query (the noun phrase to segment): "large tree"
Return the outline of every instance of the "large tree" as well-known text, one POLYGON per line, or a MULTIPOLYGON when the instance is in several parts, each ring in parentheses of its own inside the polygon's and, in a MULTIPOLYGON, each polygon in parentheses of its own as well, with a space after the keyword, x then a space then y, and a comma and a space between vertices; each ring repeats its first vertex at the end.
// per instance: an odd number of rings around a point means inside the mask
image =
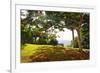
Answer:
POLYGON ((55 28, 57 28, 61 31, 64 29, 62 28, 66 28, 71 30, 72 31, 73 43, 73 48, 74 46, 74 30, 78 31, 77 32, 78 38, 78 42, 79 50, 82 50, 81 39, 81 33, 80 35, 81 29, 83 22, 84 13, 68 12, 48 12, 49 17, 51 17, 51 19, 57 24, 54 24, 55 28), (62 24, 61 22, 63 22, 61 21, 66 22, 62 24))
POLYGON ((77 32, 78 38, 78 42, 79 50, 81 51, 82 50, 81 39, 81 33, 80 35, 82 25, 83 23, 83 19, 84 13, 80 13, 72 12, 67 12, 66 14, 66 11, 63 15, 65 21, 66 27, 67 28, 72 29, 73 34, 72 32, 73 38, 73 46, 74 44, 74 34, 73 30, 76 30, 77 32))
MULTIPOLYGON (((30 35, 29 38, 31 37, 31 40, 34 36, 35 40, 35 42, 38 37, 43 39, 44 37, 43 35, 41 38, 41 34, 45 35, 45 32, 46 33, 50 32, 51 30, 52 32, 56 30, 54 29, 59 29, 59 31, 64 31, 64 28, 70 29, 72 31, 73 45, 74 48, 74 30, 78 31, 77 32, 78 38, 78 45, 80 50, 82 50, 81 39, 81 30, 83 24, 84 24, 83 20, 85 19, 83 19, 85 15, 84 13, 68 12, 63 12, 47 11, 42 11, 38 10, 38 11, 31 10, 27 10, 28 14, 27 13, 26 18, 22 19, 21 20, 21 26, 22 30, 27 30, 26 29, 25 27, 29 28, 28 29, 28 33, 29 31, 28 35, 30 35)), ((24 35, 23 31, 22 31, 22 35, 24 35)), ((46 35, 50 35, 48 34, 46 34, 46 35)), ((45 36, 47 37, 49 36, 45 36)), ((26 39, 28 39, 27 37, 26 39)))
MULTIPOLYGON (((36 11, 32 10, 26 10, 27 12, 27 14, 25 18, 21 18, 21 41, 25 43, 34 43, 45 42, 49 42, 46 40, 50 37, 47 36, 51 34, 47 32, 54 31, 54 28, 51 27, 53 27, 55 22, 53 22, 53 20, 48 16, 47 16, 45 11, 39 11, 41 10, 36 11), (52 30, 49 30, 50 29, 52 30), (28 41, 25 41, 26 40, 28 41)), ((21 13, 21 17, 24 16, 24 13, 21 13)))

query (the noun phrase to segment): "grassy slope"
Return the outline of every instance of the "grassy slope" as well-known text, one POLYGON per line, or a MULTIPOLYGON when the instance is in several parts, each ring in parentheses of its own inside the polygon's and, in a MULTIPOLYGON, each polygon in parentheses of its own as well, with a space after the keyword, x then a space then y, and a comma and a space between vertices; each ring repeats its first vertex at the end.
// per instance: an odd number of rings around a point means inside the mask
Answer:
POLYGON ((89 59, 89 52, 90 51, 86 50, 83 52, 79 52, 78 49, 69 48, 57 47, 50 45, 43 45, 29 44, 25 44, 25 45, 21 50, 21 61, 22 63, 35 62, 51 61, 56 61, 71 60, 82 60, 89 59))
POLYGON ((48 46, 50 47, 52 45, 41 45, 33 44, 35 45, 31 44, 25 44, 25 45, 21 51, 21 55, 24 56, 31 56, 34 52, 35 54, 35 52, 39 47, 48 46))

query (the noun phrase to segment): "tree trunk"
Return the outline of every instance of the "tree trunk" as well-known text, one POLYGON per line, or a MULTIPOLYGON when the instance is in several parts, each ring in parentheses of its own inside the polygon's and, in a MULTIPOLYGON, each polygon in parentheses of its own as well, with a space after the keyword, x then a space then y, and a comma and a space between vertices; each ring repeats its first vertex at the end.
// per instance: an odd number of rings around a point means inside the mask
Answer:
POLYGON ((79 51, 82 51, 81 40, 80 29, 80 28, 76 30, 78 35, 78 41, 79 51))
POLYGON ((73 49, 74 47, 74 30, 72 28, 72 40, 73 38, 72 44, 73 49))
POLYGON ((81 30, 81 26, 83 21, 83 15, 80 15, 80 19, 79 26, 76 30, 77 30, 78 37, 78 41, 79 51, 82 51, 81 38, 81 33, 80 35, 81 30))

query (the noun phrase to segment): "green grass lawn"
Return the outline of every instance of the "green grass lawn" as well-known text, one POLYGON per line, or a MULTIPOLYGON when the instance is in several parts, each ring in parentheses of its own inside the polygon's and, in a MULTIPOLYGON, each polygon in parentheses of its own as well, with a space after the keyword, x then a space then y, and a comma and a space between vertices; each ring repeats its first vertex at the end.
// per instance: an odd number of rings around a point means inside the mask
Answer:
POLYGON ((78 47, 77 49, 70 48, 66 48, 57 46, 48 45, 44 45, 30 44, 25 44, 21 49, 21 63, 24 63, 37 62, 52 61, 57 61, 72 60, 84 60, 89 59, 89 51, 81 52, 78 51, 78 47))
POLYGON ((47 47, 49 46, 50 47, 52 46, 50 45, 43 45, 31 44, 25 44, 21 51, 21 56, 29 56, 33 55, 36 51, 38 49, 41 47, 45 47, 43 46, 47 47))

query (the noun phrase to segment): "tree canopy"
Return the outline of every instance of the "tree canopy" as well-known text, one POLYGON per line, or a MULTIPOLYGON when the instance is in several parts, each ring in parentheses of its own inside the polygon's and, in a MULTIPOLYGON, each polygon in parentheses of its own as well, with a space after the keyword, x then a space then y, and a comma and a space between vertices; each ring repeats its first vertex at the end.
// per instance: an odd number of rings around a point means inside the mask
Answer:
POLYGON ((56 33, 57 33, 56 29, 58 29, 60 31, 64 31, 64 28, 66 28, 72 31, 73 43, 73 48, 75 43, 74 37, 75 39, 74 34, 74 30, 78 31, 77 32, 78 37, 77 35, 78 46, 80 49, 85 48, 89 48, 89 39, 88 41, 89 37, 89 15, 88 13, 76 12, 63 12, 51 11, 35 10, 26 10, 26 13, 21 11, 21 43, 31 43, 46 44, 57 44, 58 42, 56 38, 57 38, 56 33))

